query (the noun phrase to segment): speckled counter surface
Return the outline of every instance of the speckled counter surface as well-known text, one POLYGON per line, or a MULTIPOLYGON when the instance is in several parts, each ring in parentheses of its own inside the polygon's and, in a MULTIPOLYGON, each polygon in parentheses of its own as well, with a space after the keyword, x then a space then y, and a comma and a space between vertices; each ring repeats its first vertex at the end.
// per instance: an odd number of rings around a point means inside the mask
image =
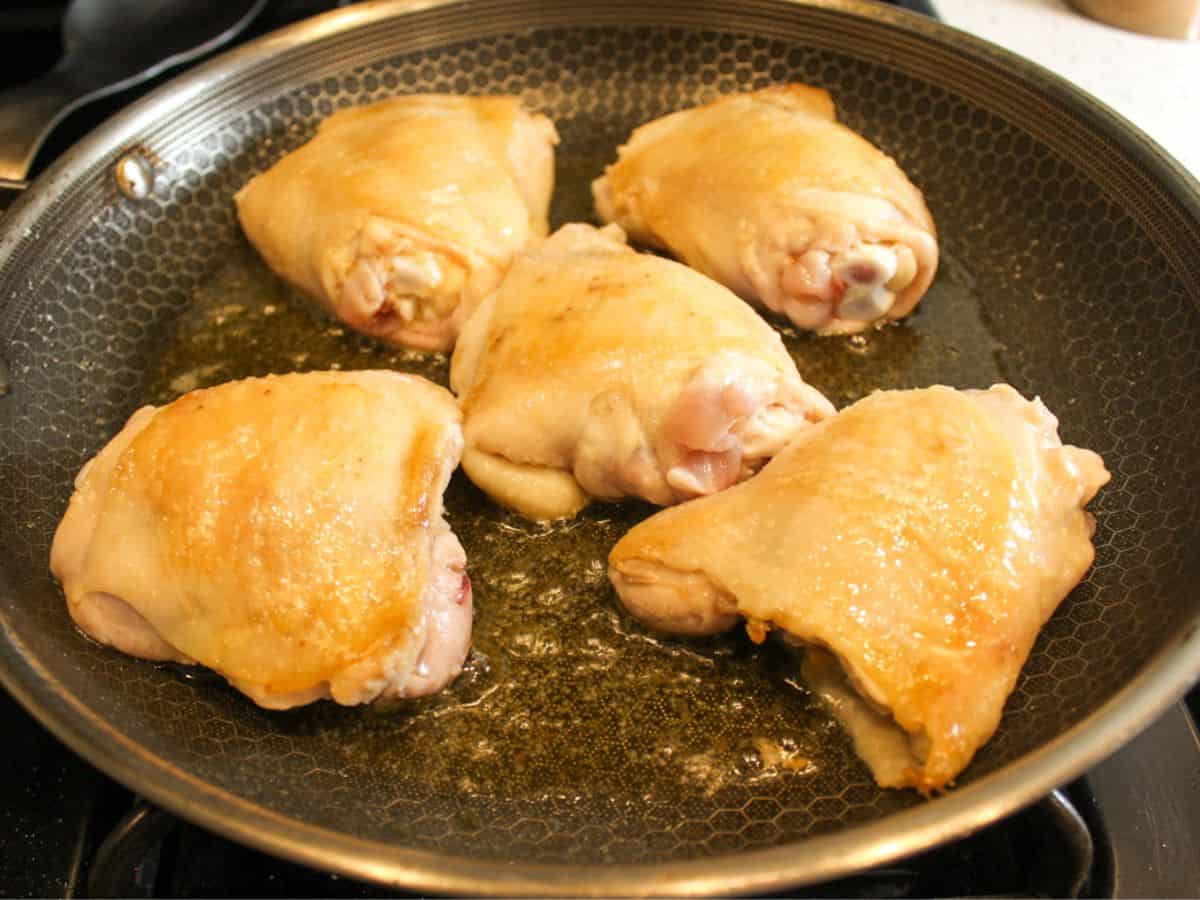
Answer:
POLYGON ((1200 41, 1185 42, 1145 36, 1107 26, 1086 18, 1062 0, 932 0, 937 13, 947 24, 971 33, 1030 58, 1081 86, 1140 127, 1194 174, 1200 178, 1200 61, 1200 41))

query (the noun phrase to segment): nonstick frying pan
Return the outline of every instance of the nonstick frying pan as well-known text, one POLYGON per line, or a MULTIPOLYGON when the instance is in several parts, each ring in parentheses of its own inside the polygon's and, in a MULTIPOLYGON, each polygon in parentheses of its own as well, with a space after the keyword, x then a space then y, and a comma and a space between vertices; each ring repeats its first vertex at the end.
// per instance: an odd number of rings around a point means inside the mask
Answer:
POLYGON ((143 795, 183 816, 284 857, 399 886, 449 892, 638 893, 751 892, 827 879, 933 846, 996 820, 1075 776, 1132 737, 1192 684, 1200 668, 1200 187, 1176 164, 1112 111, 1030 63, 920 17, 850 0, 658 0, 654 3, 474 1, 360 4, 292 27, 218 58, 133 105, 60 159, 6 215, 0 245, 0 536, 0 674, 6 687, 72 748, 143 795), (555 223, 591 216, 586 187, 635 124, 719 94, 788 80, 828 87, 845 121, 894 156, 924 190, 940 230, 945 265, 913 319, 864 337, 822 339, 784 331, 803 374, 841 406, 878 387, 1010 383, 1057 411, 1065 440, 1099 450, 1115 476, 1092 506, 1099 520, 1097 565, 1044 629, 995 736, 948 794, 931 799, 877 788, 840 731, 798 681, 796 659, 783 647, 756 648, 736 634, 701 643, 659 641, 620 613, 603 576, 607 549, 648 507, 597 505, 570 523, 538 527, 497 510, 459 474, 446 497, 476 585, 475 649, 463 677, 445 695, 401 710, 345 709, 327 703, 282 714, 259 710, 215 678, 131 659, 79 636, 47 571, 48 545, 77 471, 140 403, 165 401, 190 388, 268 371, 392 365, 446 381, 446 358, 387 350, 324 319, 267 273, 239 235, 230 196, 249 177, 310 136, 333 109, 411 91, 514 92, 555 119, 562 135, 555 223))

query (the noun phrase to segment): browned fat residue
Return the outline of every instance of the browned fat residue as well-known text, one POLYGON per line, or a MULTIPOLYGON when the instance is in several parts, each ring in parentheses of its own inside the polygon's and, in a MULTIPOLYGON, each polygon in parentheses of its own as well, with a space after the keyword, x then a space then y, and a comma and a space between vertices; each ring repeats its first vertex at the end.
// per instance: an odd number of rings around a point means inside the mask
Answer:
POLYGON ((752 742, 758 754, 765 772, 778 771, 797 773, 809 773, 817 770, 811 759, 798 752, 796 742, 789 738, 774 740, 763 737, 754 737, 752 742))
POLYGON ((770 623, 756 619, 749 619, 746 623, 745 628, 750 640, 759 645, 763 644, 766 639, 771 628, 770 623))

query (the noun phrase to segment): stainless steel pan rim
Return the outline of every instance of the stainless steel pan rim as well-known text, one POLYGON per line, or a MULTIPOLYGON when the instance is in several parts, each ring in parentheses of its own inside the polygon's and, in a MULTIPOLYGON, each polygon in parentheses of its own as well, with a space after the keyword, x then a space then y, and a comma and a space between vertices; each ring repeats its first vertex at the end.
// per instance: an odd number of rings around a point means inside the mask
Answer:
MULTIPOLYGON (((574 865, 508 864, 390 846, 341 834, 280 815, 207 784, 151 754, 114 729, 63 688, 29 653, 5 619, 0 653, 0 682, 53 733, 92 763, 146 797, 185 818, 263 850, 318 867, 397 886, 448 893, 516 894, 643 895, 750 893, 822 881, 895 860, 981 828, 1013 812, 1088 769, 1145 728, 1200 677, 1200 620, 1198 616, 1144 669, 1101 708, 1051 742, 990 775, 927 803, 876 822, 784 846, 692 861, 647 865, 574 865)), ((278 53, 379 20, 470 0, 385 0, 320 16, 249 44, 173 81, 104 125, 57 162, 10 211, 0 243, 0 260, 6 259, 27 236, 41 213, 79 178, 170 111, 202 96, 216 84, 249 76, 245 72, 278 53)), ((1144 163, 1185 205, 1188 215, 1200 221, 1200 185, 1141 132, 1093 98, 1031 62, 939 24, 856 0, 816 0, 807 4, 889 22, 909 31, 935 36, 973 54, 987 56, 1040 85, 1057 98, 1115 126, 1144 163)))
POLYGON ((61 740, 93 764, 133 790, 182 817, 261 850, 316 867, 399 887, 450 894, 611 896, 616 895, 707 895, 755 893, 826 881, 906 857, 982 828, 1020 809, 1087 770, 1146 728, 1195 681, 1200 665, 1200 623, 1181 636, 1174 650, 1140 673, 1109 705, 1032 754, 980 781, 883 820, 796 844, 689 862, 654 865, 565 865, 509 864, 396 848, 354 838, 287 818, 214 788, 146 752, 62 691, 47 692, 47 676, 21 650, 19 639, 9 633, 10 661, 24 664, 0 670, 4 686, 61 740))

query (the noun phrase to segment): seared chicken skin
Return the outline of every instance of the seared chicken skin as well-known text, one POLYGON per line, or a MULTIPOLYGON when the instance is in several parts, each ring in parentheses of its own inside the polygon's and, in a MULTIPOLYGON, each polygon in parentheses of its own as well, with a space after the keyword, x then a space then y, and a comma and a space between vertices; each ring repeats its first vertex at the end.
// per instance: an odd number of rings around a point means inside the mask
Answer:
POLYGON ((474 482, 498 501, 534 519, 572 516, 592 498, 639 497, 661 506, 716 492, 745 478, 806 427, 834 413, 829 401, 801 379, 778 334, 726 289, 678 263, 630 250, 616 226, 600 230, 579 224, 562 227, 540 247, 519 257, 501 286, 467 321, 452 359, 451 386, 462 402, 466 446, 462 466, 474 482))
POLYGON ((164 407, 143 407, 81 473, 51 549, 51 570, 62 583, 72 618, 92 638, 138 657, 208 665, 263 707, 282 709, 329 697, 347 706, 385 697, 413 697, 437 691, 459 673, 469 647, 473 606, 463 550, 442 517, 442 493, 461 455, 460 415, 450 393, 422 379, 390 372, 309 373, 245 380, 191 393, 164 407))
POLYGON ((1099 455, 1060 443, 1056 420, 1039 401, 1029 402, 1003 384, 981 392, 944 388, 876 393, 801 434, 754 478, 721 494, 658 513, 631 530, 611 551, 609 577, 629 611, 656 629, 684 635, 714 634, 745 618, 751 637, 760 642, 770 628, 810 647, 804 668, 811 687, 828 700, 880 785, 932 791, 950 784, 994 731, 1038 631, 1092 563, 1094 519, 1083 508, 1109 477, 1099 455))
POLYGON ((891 158, 836 121, 834 105, 826 91, 791 84, 725 97, 707 105, 670 114, 637 128, 592 191, 601 218, 621 225, 634 241, 665 249, 742 296, 788 318, 798 327, 826 334, 850 333, 909 314, 929 287, 937 267, 938 249, 934 225, 922 196, 891 158))
POLYGON ((451 348, 464 315, 496 286, 516 252, 547 233, 547 212, 553 187, 555 128, 548 118, 525 111, 516 98, 411 95, 338 112, 321 123, 316 137, 249 182, 235 197, 244 232, 273 270, 355 329, 395 345, 434 350, 451 348))

